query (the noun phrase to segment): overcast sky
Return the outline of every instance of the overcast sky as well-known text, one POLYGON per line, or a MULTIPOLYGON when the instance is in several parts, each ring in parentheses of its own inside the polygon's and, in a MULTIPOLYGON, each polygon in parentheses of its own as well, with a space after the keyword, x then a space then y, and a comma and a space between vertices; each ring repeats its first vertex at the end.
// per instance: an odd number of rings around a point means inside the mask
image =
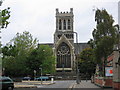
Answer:
POLYGON ((95 27, 95 23, 94 18, 95 11, 93 9, 99 8, 100 9, 105 8, 108 12, 108 13, 112 15, 115 21, 115 24, 119 23, 118 22, 118 1, 120 0, 4 0, 4 1, 1 7, 0 8, 3 9, 9 7, 10 7, 11 15, 10 20, 9 18, 10 23, 7 28, 2 30, 2 44, 4 44, 4 45, 10 41, 16 34, 17 32, 21 33, 25 31, 29 31, 33 36, 33 37, 38 39, 39 41, 39 43, 53 43, 54 39, 53 34, 54 34, 56 25, 55 24, 55 9, 59 7, 59 11, 62 12, 70 11, 70 8, 73 8, 74 18, 74 32, 75 30, 78 34, 79 38, 79 42, 87 42, 91 37, 92 39, 92 32, 95 27))

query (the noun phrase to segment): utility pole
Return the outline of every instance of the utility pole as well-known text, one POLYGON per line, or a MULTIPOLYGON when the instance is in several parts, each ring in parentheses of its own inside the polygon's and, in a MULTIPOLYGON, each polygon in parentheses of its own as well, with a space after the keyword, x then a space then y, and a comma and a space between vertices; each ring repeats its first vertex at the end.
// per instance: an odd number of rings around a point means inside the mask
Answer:
MULTIPOLYGON (((80 82, 79 78, 79 74, 78 63, 78 57, 79 51, 77 49, 76 61, 77 65, 76 63, 76 70, 77 68, 76 73, 77 74, 76 83, 79 84, 80 82)), ((78 47, 78 36, 77 32, 72 32, 76 34, 76 43, 78 47)))
MULTIPOLYGON (((79 84, 80 83, 79 74, 78 64, 78 60, 79 50, 77 50, 76 61, 76 75, 77 73, 76 77, 77 75, 76 79, 76 83, 79 84)), ((76 41, 77 47, 79 47, 78 44, 78 36, 77 32, 72 32, 70 33, 75 33, 76 35, 76 41)), ((63 34, 69 33, 67 32, 63 34)))
POLYGON ((42 84, 42 68, 38 68, 41 70, 41 86, 42 84))

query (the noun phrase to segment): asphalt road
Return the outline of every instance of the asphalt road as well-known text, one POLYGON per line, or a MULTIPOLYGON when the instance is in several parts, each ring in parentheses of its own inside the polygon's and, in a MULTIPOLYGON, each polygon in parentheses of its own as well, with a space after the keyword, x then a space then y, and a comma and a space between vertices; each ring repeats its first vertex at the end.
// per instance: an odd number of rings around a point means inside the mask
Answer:
POLYGON ((55 84, 49 85, 42 85, 36 86, 39 88, 17 88, 13 90, 36 90, 47 89, 51 89, 52 90, 54 89, 57 90, 55 89, 60 90, 62 87, 62 90, 68 90, 68 88, 72 85, 73 85, 74 82, 75 84, 75 80, 67 80, 63 81, 55 81, 55 84))

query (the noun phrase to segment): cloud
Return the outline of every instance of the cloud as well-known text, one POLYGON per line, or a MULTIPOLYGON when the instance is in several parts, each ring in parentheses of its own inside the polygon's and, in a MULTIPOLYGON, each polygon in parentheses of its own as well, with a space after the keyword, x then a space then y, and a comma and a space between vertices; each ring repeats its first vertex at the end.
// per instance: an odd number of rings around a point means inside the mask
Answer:
POLYGON ((74 30, 78 32, 79 36, 79 42, 86 42, 90 39, 88 38, 92 38, 92 36, 91 34, 94 27, 95 29, 94 12, 92 11, 94 6, 98 8, 104 8, 111 14, 112 14, 117 24, 117 4, 118 0, 114 0, 114 2, 111 0, 93 0, 91 3, 91 0, 83 0, 85 1, 77 0, 5 0, 1 8, 7 8, 9 5, 11 8, 11 12, 10 23, 8 26, 8 28, 2 31, 2 43, 6 43, 15 36, 16 33, 18 32, 22 33, 24 31, 29 31, 33 36, 38 38, 40 42, 40 43, 51 42, 53 43, 53 35, 55 31, 55 9, 58 8, 60 12, 69 11, 70 11, 70 8, 73 8, 74 16, 74 30))

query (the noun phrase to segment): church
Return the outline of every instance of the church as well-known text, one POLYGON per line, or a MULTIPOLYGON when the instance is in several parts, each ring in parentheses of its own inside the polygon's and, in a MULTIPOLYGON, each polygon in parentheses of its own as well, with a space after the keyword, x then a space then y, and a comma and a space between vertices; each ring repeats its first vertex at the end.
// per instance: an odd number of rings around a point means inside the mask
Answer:
POLYGON ((78 43, 77 38, 78 40, 77 33, 78 32, 74 32, 74 20, 73 7, 72 9, 71 7, 69 12, 59 12, 59 9, 56 9, 56 29, 54 35, 54 43, 47 43, 43 45, 48 45, 53 48, 54 54, 56 58, 56 71, 58 75, 61 75, 61 73, 68 74, 73 74, 71 75, 75 74, 76 70, 76 56, 84 49, 89 47, 90 46, 86 43, 78 43), (77 43, 74 43, 75 42, 77 43))

